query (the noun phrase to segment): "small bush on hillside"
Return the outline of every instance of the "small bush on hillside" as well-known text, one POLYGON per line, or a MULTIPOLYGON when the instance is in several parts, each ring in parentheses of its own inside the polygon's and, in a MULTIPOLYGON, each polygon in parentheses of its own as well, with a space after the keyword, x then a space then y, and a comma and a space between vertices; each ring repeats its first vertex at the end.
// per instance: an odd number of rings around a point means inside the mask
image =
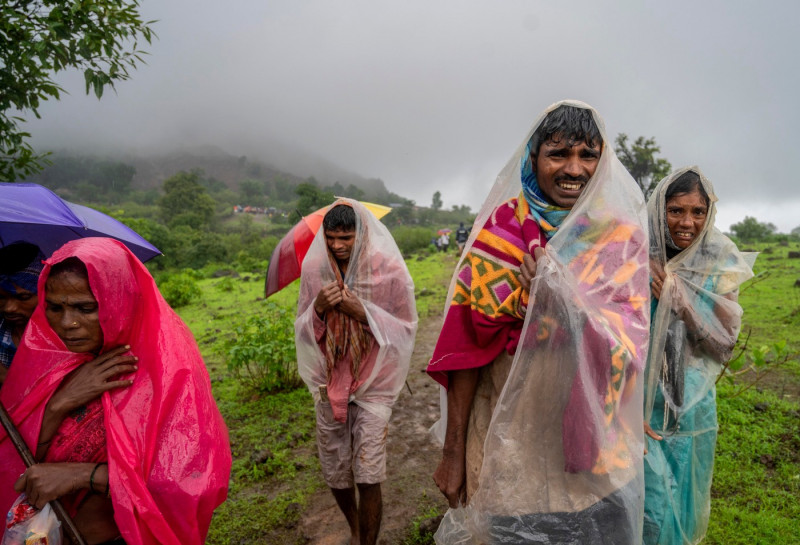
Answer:
POLYGON ((230 292, 234 290, 235 284, 233 278, 229 277, 224 277, 216 284, 216 288, 221 291, 226 292, 230 292))
POLYGON ((434 235, 430 228, 405 226, 400 226, 392 229, 392 234, 401 252, 405 255, 413 253, 423 249, 427 249, 431 244, 431 240, 434 235))
POLYGON ((168 303, 174 308, 184 306, 200 298, 201 292, 198 286, 194 275, 184 271, 176 274, 166 275, 162 276, 159 286, 161 293, 168 303))
POLYGON ((245 386, 251 389, 267 393, 296 389, 302 385, 295 360, 294 327, 294 311, 280 306, 268 301, 265 308, 259 315, 251 317, 234 328, 235 337, 224 344, 228 368, 237 376, 245 386))

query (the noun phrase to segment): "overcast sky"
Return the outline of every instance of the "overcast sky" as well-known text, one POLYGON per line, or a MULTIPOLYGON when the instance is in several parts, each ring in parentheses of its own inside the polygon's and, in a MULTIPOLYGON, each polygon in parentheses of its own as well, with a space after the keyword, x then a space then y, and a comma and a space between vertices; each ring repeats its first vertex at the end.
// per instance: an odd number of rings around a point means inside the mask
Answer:
POLYGON ((149 49, 148 63, 100 101, 83 95, 81 74, 69 74, 59 79, 71 94, 40 109, 44 119, 26 124, 39 146, 60 146, 77 142, 139 151, 209 144, 256 159, 277 140, 304 148, 363 176, 382 178, 390 190, 428 206, 434 191, 441 191, 445 206, 467 204, 477 210, 496 176, 543 108, 562 98, 580 99, 594 106, 605 119, 608 135, 653 136, 674 168, 696 163, 712 181, 720 199, 717 226, 724 230, 747 215, 774 223, 784 233, 800 225, 800 183, 791 167, 798 166, 800 49, 796 44, 800 2, 710 1, 628 2, 505 0, 400 1, 298 0, 142 0, 142 13, 160 36, 149 49))

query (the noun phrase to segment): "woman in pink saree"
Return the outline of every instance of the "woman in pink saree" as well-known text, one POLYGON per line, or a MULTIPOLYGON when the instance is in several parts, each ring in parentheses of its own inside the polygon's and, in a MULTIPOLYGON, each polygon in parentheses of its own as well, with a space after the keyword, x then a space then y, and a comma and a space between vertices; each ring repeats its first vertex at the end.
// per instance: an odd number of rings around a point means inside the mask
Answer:
POLYGON ((6 512, 18 494, 25 491, 29 502, 40 508, 51 499, 61 498, 88 543, 172 544, 204 542, 214 509, 226 499, 231 459, 226 427, 212 396, 208 374, 191 332, 163 299, 146 267, 119 242, 102 238, 86 238, 67 243, 47 260, 39 281, 40 298, 3 389, 1 399, 39 462, 26 470, 4 433, 0 434, 0 508, 6 512))

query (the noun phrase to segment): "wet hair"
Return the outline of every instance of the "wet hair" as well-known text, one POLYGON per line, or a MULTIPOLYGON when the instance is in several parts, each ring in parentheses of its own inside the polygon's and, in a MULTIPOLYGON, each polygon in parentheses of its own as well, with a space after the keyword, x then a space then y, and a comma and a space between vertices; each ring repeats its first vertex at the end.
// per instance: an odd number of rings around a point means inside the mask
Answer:
POLYGON ((339 204, 330 209, 326 214, 323 220, 323 228, 327 231, 354 231, 356 228, 356 214, 354 210, 351 206, 339 204))
POLYGON ((535 131, 530 142, 530 150, 533 155, 538 155, 540 146, 546 142, 553 142, 557 143, 566 138, 570 146, 583 142, 590 146, 594 144, 602 144, 602 137, 593 117, 591 110, 568 105, 562 105, 549 113, 535 131))
POLYGON ((72 273, 85 279, 88 281, 88 271, 84 263, 78 258, 73 256, 55 264, 51 268, 48 277, 48 279, 61 274, 72 273))
POLYGON ((705 202, 707 208, 710 204, 710 199, 702 184, 700 177, 696 172, 689 170, 675 179, 668 187, 665 193, 665 203, 674 197, 690 193, 697 190, 705 202))
POLYGON ((31 265, 40 253, 39 247, 33 244, 25 242, 17 242, 1 248, 0 249, 0 274, 10 275, 27 268, 30 264, 31 265))

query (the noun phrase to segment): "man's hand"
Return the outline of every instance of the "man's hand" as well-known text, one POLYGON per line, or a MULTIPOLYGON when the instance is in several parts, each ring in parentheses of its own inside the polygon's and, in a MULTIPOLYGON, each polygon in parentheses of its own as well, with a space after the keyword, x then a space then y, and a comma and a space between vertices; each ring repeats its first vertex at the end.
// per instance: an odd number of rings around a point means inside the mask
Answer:
POLYGON ((527 254, 523 256, 523 261, 520 267, 521 274, 519 279, 522 286, 525 291, 529 291, 531 283, 536 274, 537 268, 537 260, 546 253, 542 247, 536 247, 534 250, 534 255, 527 254))
POLYGON ((318 316, 323 316, 327 311, 332 309, 342 301, 343 297, 343 293, 342 286, 336 281, 326 285, 321 289, 316 298, 314 304, 314 308, 318 316))
POLYGON ((344 285, 342 292, 342 299, 337 308, 344 313, 354 318, 363 323, 368 323, 364 307, 360 300, 344 285))
POLYGON ((434 481, 439 489, 447 499, 450 507, 455 508, 466 505, 467 501, 466 494, 466 479, 465 456, 464 452, 459 453, 450 451, 444 451, 442 459, 433 476, 434 481))

